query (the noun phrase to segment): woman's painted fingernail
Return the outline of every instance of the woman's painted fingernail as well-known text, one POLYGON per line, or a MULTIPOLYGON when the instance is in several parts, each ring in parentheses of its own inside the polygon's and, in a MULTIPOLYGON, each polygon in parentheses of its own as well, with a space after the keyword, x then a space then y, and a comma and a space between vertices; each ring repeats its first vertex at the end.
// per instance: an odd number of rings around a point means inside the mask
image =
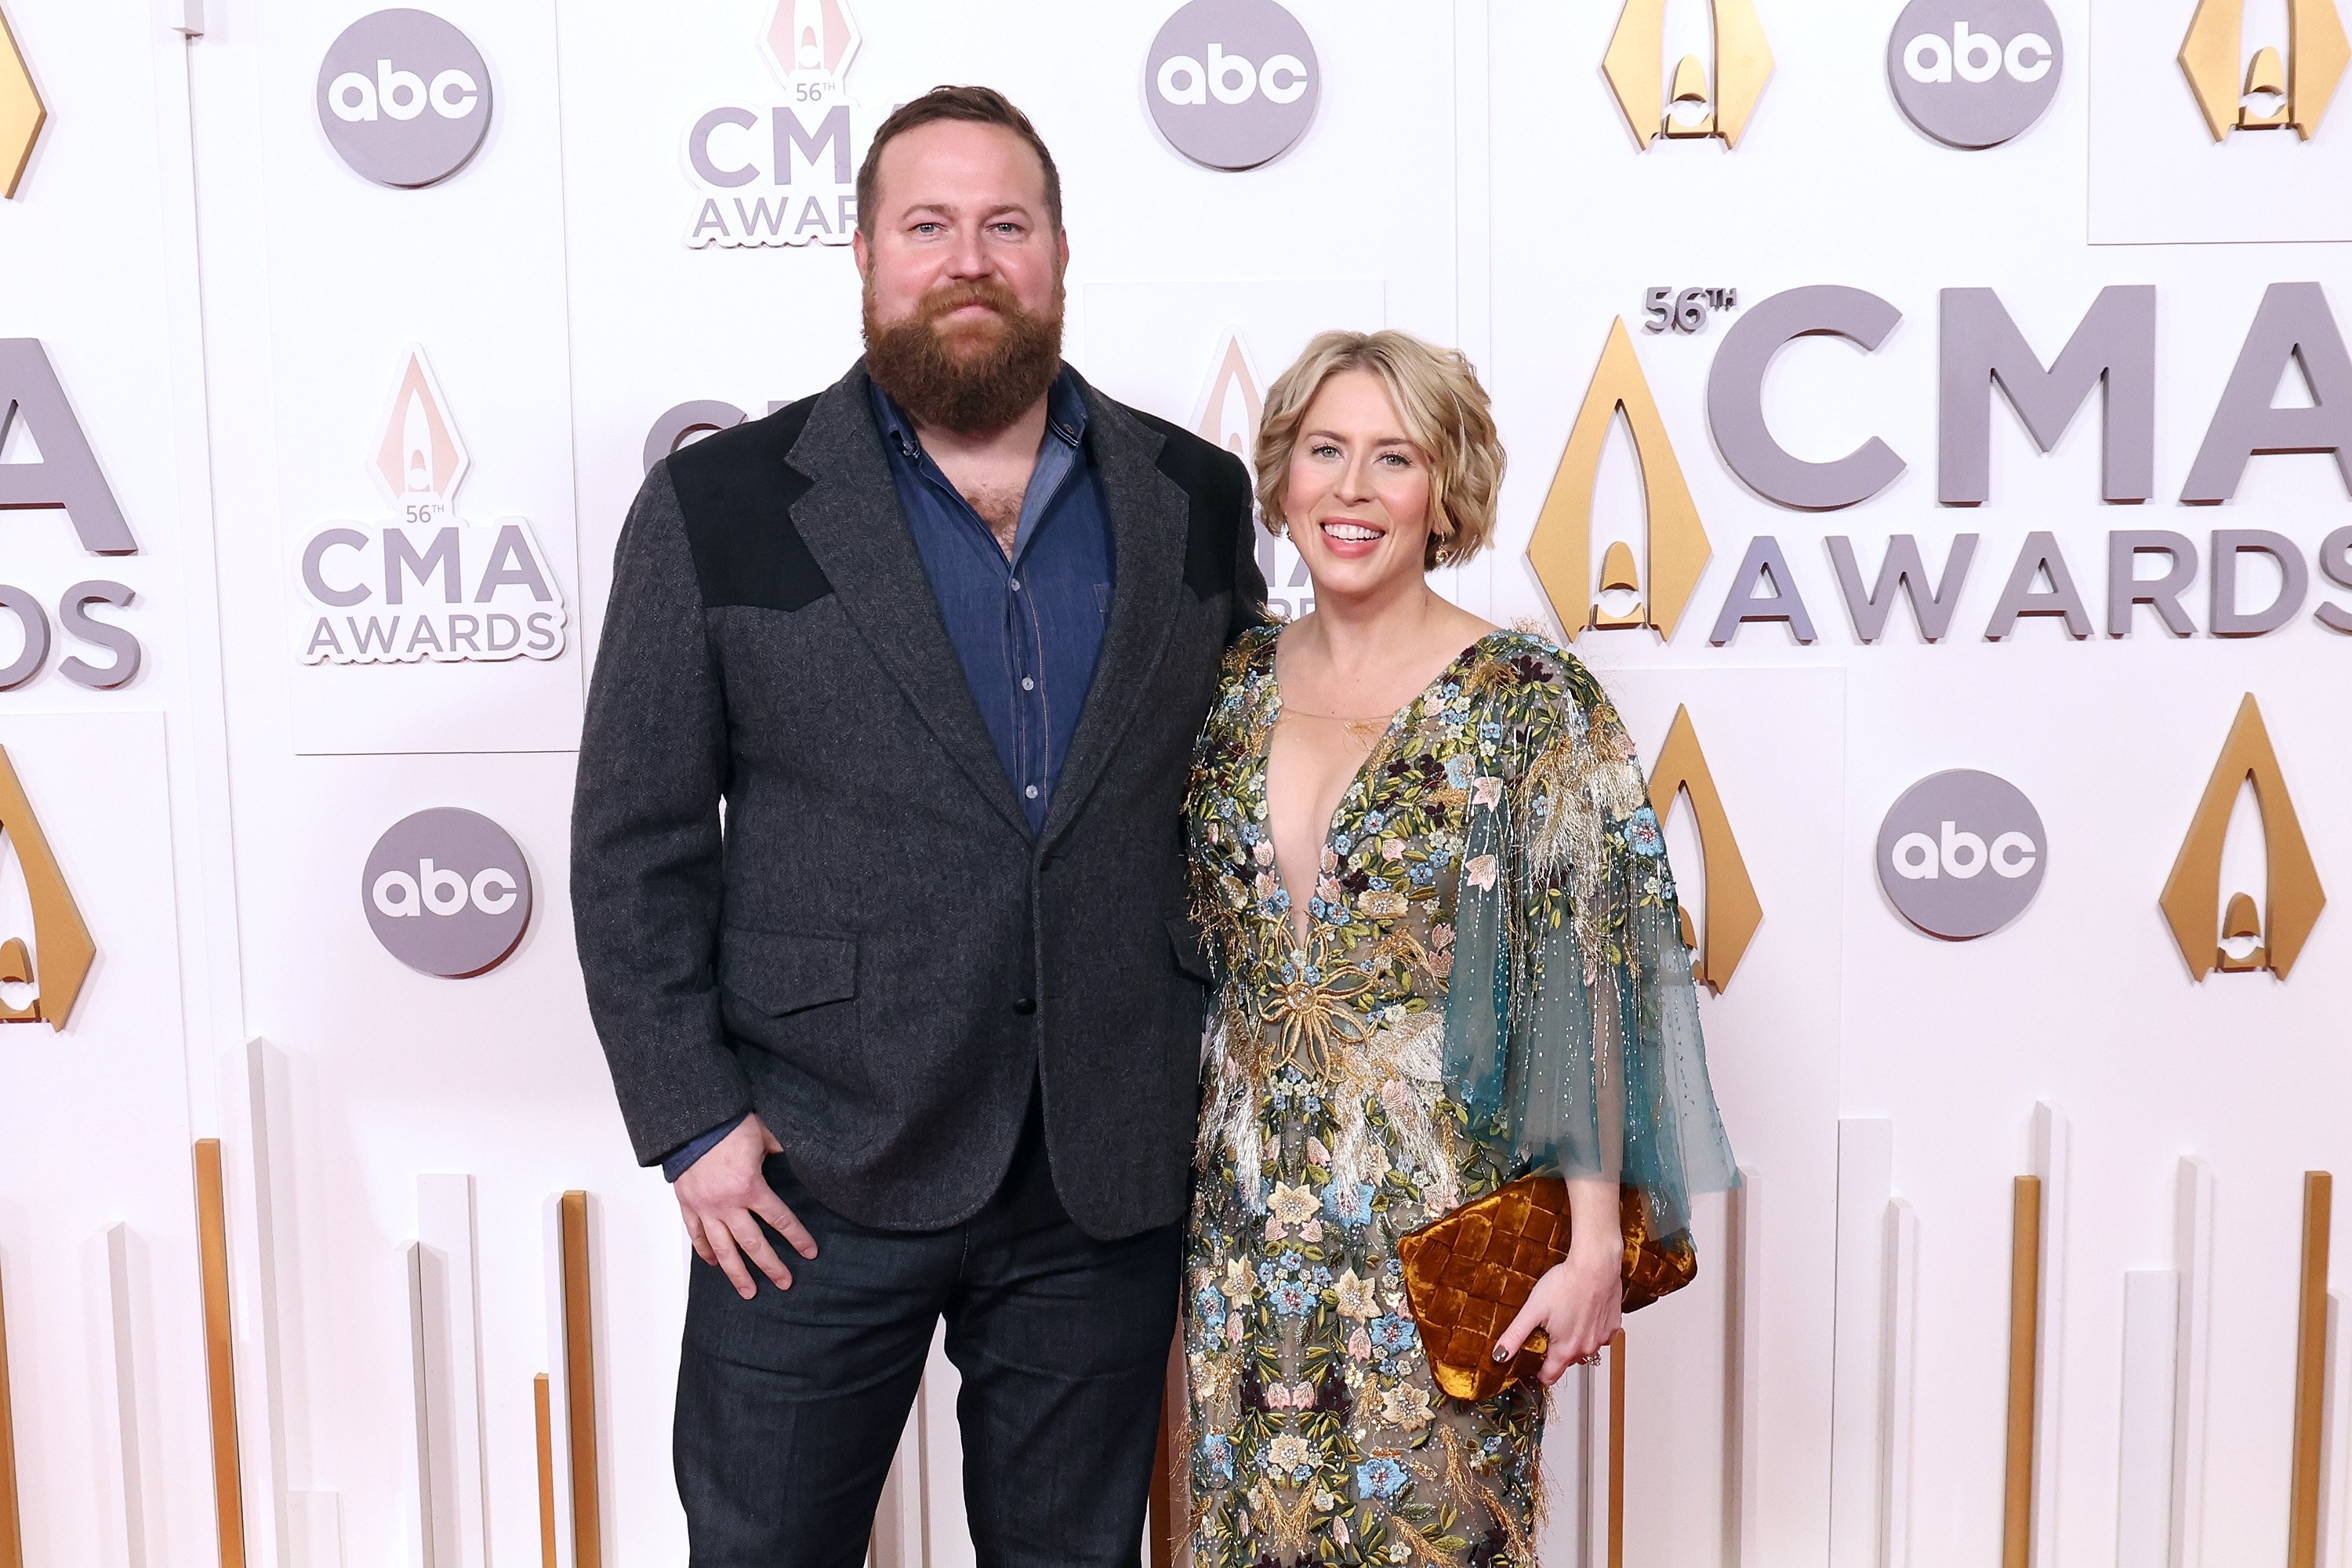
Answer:
POLYGON ((1508 1352, 1504 1344, 1497 1342, 1494 1348, 1492 1354, 1494 1360, 1497 1363, 1503 1363, 1508 1359, 1508 1352))

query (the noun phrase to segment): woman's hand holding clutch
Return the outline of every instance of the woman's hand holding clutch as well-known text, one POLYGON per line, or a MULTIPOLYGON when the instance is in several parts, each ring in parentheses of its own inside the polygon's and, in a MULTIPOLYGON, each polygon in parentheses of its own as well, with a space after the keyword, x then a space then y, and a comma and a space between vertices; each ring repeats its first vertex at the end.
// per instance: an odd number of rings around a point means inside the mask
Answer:
POLYGON ((1568 1183, 1572 1226, 1568 1260, 1549 1270, 1538 1281, 1519 1313, 1495 1345, 1495 1360, 1507 1363, 1535 1332, 1545 1335, 1543 1365, 1537 1378, 1547 1387, 1556 1383, 1570 1364, 1592 1360, 1616 1332, 1622 1321, 1624 1258, 1618 1208, 1618 1185, 1612 1181, 1580 1180, 1568 1183))

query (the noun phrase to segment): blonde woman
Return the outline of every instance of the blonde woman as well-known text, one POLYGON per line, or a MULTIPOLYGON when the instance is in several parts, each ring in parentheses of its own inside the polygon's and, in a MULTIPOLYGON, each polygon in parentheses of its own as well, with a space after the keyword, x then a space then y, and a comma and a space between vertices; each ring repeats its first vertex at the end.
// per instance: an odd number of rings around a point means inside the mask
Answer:
POLYGON ((1538 1330, 1548 1337, 1540 1384, 1605 1344, 1619 1322, 1622 1185, 1637 1188, 1653 1237, 1685 1231, 1688 1194, 1729 1184, 1735 1170, 1709 1087, 1672 879, 1633 747, 1608 700, 1577 659, 1541 636, 1500 629, 1438 596, 1425 574, 1488 543, 1504 460, 1486 395, 1462 355, 1389 331, 1322 334, 1270 389, 1255 459, 1265 520, 1294 542, 1314 580, 1314 611, 1238 641, 1197 750, 1187 807, 1195 905, 1219 978, 1186 1265, 1195 1568, 1404 1563, 1531 1568, 1544 1394, 1522 1380, 1478 1405, 1448 1399, 1433 1382, 1403 1292, 1398 1238, 1522 1173, 1554 1170, 1568 1180, 1574 1241, 1496 1346, 1506 1361, 1538 1330))

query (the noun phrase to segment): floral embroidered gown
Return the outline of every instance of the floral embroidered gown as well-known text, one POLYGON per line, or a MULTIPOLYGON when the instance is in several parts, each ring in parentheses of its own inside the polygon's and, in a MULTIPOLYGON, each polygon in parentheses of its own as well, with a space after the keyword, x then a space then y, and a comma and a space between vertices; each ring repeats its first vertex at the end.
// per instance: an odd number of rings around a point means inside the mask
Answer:
POLYGON ((1498 630, 1464 651, 1391 723, 1334 812, 1301 945, 1275 863, 1265 795, 1268 749, 1281 703, 1274 671, 1277 627, 1261 627, 1237 642, 1196 753, 1187 811, 1194 903, 1221 983, 1204 1053, 1205 1099, 1185 1276, 1194 1568, 1400 1563, 1533 1568, 1543 1392, 1524 1383, 1476 1405, 1448 1399, 1433 1383, 1402 1288, 1398 1237, 1530 1169, 1612 1177, 1642 1189, 1655 1237, 1685 1230, 1688 1194, 1729 1185, 1736 1172, 1707 1081, 1690 966, 1662 836, 1624 728, 1582 664, 1542 637, 1498 630))

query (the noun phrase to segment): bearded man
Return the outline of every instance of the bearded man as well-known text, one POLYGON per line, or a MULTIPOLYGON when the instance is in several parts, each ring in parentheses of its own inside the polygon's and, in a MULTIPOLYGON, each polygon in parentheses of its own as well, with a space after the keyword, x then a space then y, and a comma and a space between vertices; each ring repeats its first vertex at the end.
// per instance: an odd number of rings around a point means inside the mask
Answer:
POLYGON ((1246 474, 1235 457, 1098 394, 1060 360, 1066 241, 1055 164, 1025 115, 989 89, 939 88, 880 125, 856 184, 866 357, 825 392, 686 447, 653 467, 623 529, 580 755, 572 856, 576 934, 591 1005, 637 1157, 669 1174, 695 1250, 676 1410, 675 1460, 697 1568, 857 1563, 939 1322, 957 1368, 971 1531, 984 1565, 1136 1563, 1175 1309, 1208 969, 1187 916, 1179 830, 1191 749, 1232 636, 1263 614, 1246 474))

